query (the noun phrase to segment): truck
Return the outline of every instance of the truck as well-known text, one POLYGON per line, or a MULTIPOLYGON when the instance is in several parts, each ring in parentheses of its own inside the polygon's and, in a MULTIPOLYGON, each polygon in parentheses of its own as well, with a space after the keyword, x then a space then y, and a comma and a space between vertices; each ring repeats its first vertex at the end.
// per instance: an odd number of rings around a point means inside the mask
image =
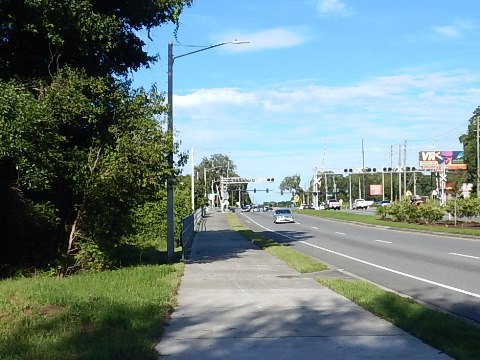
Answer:
POLYGON ((336 199, 329 199, 326 203, 325 209, 329 210, 331 209, 335 210, 339 210, 341 209, 340 202, 336 199))
POLYGON ((355 199, 352 205, 352 209, 355 210, 362 209, 366 209, 373 204, 373 201, 369 201, 362 199, 355 199))

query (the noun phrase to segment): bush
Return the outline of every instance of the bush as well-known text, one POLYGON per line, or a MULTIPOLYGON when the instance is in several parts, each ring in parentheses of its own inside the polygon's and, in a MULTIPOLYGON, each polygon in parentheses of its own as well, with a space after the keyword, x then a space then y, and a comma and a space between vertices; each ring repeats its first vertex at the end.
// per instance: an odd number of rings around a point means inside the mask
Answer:
POLYGON ((442 220, 444 216, 444 210, 438 201, 428 201, 430 202, 423 203, 418 206, 418 212, 422 220, 424 220, 426 224, 433 224, 440 220, 442 220))
POLYGON ((480 199, 476 198, 456 198, 448 201, 445 208, 448 213, 454 216, 460 217, 464 217, 469 218, 470 222, 472 217, 479 216, 480 214, 480 199))

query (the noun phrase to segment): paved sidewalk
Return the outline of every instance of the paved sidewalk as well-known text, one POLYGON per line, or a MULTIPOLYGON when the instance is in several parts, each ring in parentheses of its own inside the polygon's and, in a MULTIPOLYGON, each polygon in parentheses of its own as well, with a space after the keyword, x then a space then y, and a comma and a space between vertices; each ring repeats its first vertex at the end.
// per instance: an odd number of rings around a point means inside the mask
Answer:
POLYGON ((449 357, 383 320, 373 315, 341 296, 320 285, 310 277, 299 274, 274 257, 256 247, 229 227, 224 213, 210 213, 206 222, 206 231, 197 233, 178 294, 178 304, 160 342, 156 347, 161 357, 175 360, 186 359, 261 360, 276 359, 449 359, 449 357))

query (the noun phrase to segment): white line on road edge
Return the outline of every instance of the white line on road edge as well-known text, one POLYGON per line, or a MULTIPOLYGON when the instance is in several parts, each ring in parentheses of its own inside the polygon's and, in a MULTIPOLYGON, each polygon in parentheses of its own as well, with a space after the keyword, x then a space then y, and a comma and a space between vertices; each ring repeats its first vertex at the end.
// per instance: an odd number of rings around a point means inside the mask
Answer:
POLYGON ((480 294, 478 294, 437 282, 399 271, 369 262, 347 255, 334 251, 312 244, 305 241, 298 241, 301 243, 333 254, 347 258, 354 261, 380 269, 406 277, 437 286, 454 291, 475 297, 480 299, 480 294))
POLYGON ((475 259, 480 259, 480 257, 468 255, 456 253, 449 253, 449 255, 452 255, 464 257, 475 259))
MULTIPOLYGON (((312 247, 352 260, 358 262, 399 275, 444 288, 457 292, 475 297, 480 299, 480 294, 475 293, 464 290, 430 280, 426 279, 413 275, 402 272, 379 265, 369 262, 360 259, 325 248, 309 243, 306 241, 299 240, 299 242, 312 247)), ((298 240, 294 238, 286 235, 265 227, 243 214, 241 214, 258 226, 268 231, 272 232, 289 239, 294 240, 298 240)))

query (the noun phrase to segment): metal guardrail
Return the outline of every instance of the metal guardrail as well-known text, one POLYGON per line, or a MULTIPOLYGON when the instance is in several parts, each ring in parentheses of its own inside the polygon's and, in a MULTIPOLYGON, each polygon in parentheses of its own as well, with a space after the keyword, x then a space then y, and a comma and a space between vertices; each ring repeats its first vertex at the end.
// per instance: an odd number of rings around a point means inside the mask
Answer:
POLYGON ((194 213, 186 217, 182 218, 181 225, 182 230, 181 233, 182 255, 182 259, 184 260, 188 258, 192 247, 195 234, 203 218, 203 214, 202 209, 197 209, 194 213))

